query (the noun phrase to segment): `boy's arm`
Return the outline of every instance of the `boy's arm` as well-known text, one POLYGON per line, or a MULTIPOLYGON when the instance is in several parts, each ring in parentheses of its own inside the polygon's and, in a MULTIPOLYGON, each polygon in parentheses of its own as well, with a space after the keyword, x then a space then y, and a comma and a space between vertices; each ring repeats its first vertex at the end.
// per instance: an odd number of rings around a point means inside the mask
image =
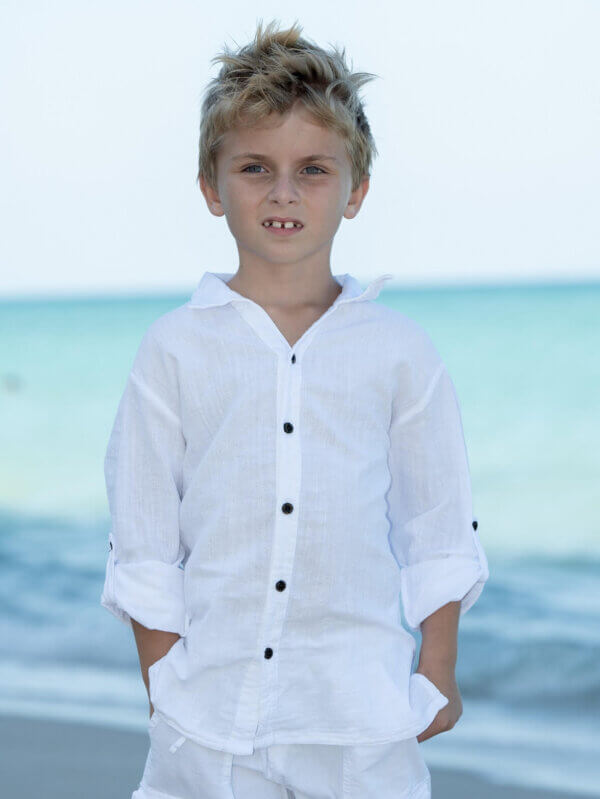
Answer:
MULTIPOLYGON (((142 678, 150 699, 149 689, 148 670, 151 665, 165 655, 173 645, 180 638, 179 634, 165 631, 149 629, 142 625, 134 619, 130 619, 135 638, 139 657, 142 678)), ((150 716, 152 715, 153 707, 150 700, 150 716)))
POLYGON ((463 711, 462 700, 456 679, 455 671, 457 656, 457 636, 461 604, 460 601, 452 601, 439 608, 421 622, 422 642, 416 672, 423 674, 448 698, 448 703, 437 714, 428 727, 416 737, 419 743, 452 728, 459 719, 463 711))
POLYGON ((437 352, 430 346, 425 352, 424 366, 419 394, 407 408, 394 407, 390 428, 390 463, 391 481, 388 502, 391 523, 390 546, 401 568, 400 579, 402 603, 407 624, 412 630, 422 629, 422 658, 455 661, 458 620, 477 600, 489 575, 487 560, 473 523, 469 468, 458 401, 453 383, 437 352))
POLYGON ((422 621, 420 628, 422 636, 421 645, 417 670, 425 670, 429 667, 435 666, 454 670, 457 658, 457 638, 461 603, 457 601, 451 601, 437 610, 422 621))
POLYGON ((104 468, 112 525, 109 535, 109 552, 101 603, 120 620, 133 628, 138 648, 143 679, 148 690, 148 667, 167 652, 176 640, 186 633, 187 618, 184 599, 184 572, 182 567, 185 551, 180 538, 179 517, 182 489, 182 466, 186 447, 180 419, 177 377, 174 364, 149 329, 140 344, 119 405, 106 452, 104 468))

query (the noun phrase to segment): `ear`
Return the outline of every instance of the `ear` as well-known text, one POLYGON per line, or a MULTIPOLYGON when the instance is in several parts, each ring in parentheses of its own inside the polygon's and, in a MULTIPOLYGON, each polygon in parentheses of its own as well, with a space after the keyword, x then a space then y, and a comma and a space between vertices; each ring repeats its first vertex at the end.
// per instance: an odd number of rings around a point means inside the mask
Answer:
POLYGON ((369 189, 370 179, 368 175, 365 175, 362 180, 357 189, 351 192, 346 208, 345 208, 343 216, 347 218, 354 218, 358 213, 365 197, 369 189))
POLYGON ((216 189, 208 183, 204 175, 200 175, 199 180, 200 188, 205 199, 209 210, 214 216, 223 216, 225 212, 220 201, 218 193, 216 189))

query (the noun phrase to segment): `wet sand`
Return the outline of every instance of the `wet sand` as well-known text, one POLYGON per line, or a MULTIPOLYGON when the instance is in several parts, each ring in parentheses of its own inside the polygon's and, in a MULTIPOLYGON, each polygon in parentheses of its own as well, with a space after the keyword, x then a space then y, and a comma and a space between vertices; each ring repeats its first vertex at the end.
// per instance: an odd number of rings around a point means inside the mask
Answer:
MULTIPOLYGON (((18 716, 0 716, 0 782, 2 799, 130 799, 132 793, 137 787, 144 767, 149 745, 147 734, 80 723, 31 719, 18 716)), ((512 786, 508 782, 504 785, 492 784, 479 777, 464 773, 431 768, 432 780, 432 799, 547 799, 582 799, 574 794, 533 790, 512 786)))

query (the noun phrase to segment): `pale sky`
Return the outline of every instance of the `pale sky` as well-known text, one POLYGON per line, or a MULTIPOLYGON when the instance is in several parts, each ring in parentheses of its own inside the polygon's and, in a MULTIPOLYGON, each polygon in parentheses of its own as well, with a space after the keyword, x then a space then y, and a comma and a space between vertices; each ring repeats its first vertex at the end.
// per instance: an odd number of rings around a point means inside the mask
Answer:
POLYGON ((0 132, 1 231, 0 240, 0 295, 27 296, 142 291, 192 291, 205 271, 237 271, 237 251, 224 217, 212 217, 195 181, 200 104, 205 86, 219 69, 209 61, 226 43, 231 47, 251 41, 258 20, 278 19, 284 27, 298 19, 306 37, 323 46, 344 45, 351 68, 379 75, 361 90, 379 154, 373 166, 369 193, 357 218, 343 219, 332 248, 332 273, 349 272, 365 282, 383 273, 394 273, 399 285, 600 279, 600 47, 600 3, 589 0, 528 0, 408 2, 244 2, 206 3, 189 0, 104 0, 100 2, 3 0, 0 9, 0 98, 3 120, 0 132))

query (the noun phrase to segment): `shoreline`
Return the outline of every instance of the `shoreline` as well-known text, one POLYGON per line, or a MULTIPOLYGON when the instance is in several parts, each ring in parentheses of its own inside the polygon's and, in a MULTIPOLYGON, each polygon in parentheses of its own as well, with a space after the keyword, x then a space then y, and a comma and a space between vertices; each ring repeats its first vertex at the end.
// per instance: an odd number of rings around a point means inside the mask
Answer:
MULTIPOLYGON (((13 715, 0 715, 0 745, 3 756, 2 772, 3 796, 7 799, 35 799, 43 795, 45 799, 128 799, 137 787, 142 774, 149 746, 148 735, 141 732, 101 726, 79 722, 37 719, 13 715)), ((581 799, 581 794, 526 788, 508 783, 498 785, 472 773, 430 767, 432 782, 432 799, 462 799, 466 796, 489 799, 567 799, 581 799)))

